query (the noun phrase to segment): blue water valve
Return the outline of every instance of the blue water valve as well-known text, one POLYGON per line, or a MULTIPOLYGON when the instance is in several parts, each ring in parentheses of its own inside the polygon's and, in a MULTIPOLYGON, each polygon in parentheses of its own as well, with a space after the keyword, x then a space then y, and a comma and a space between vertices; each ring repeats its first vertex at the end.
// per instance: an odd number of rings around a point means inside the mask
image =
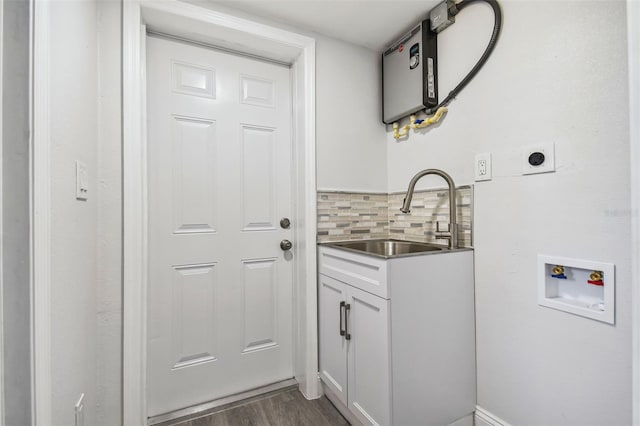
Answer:
POLYGON ((564 272, 564 267, 561 265, 557 265, 557 266, 553 268, 552 272, 551 277, 559 279, 567 279, 567 277, 564 272))

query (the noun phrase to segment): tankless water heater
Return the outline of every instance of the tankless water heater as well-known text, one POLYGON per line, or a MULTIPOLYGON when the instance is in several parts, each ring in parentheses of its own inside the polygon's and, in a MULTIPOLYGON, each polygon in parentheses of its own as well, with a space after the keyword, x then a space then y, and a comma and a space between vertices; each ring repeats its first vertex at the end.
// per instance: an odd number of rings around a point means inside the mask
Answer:
POLYGON ((438 105, 437 54, 437 34, 431 30, 429 20, 427 19, 418 24, 402 37, 387 48, 382 55, 383 85, 383 122, 389 124, 418 111, 438 105))

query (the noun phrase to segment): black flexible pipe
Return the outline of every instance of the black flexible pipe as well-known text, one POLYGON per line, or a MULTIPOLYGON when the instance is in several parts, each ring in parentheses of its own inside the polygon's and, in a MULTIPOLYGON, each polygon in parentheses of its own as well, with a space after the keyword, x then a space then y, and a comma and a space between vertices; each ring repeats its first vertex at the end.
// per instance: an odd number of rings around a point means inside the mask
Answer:
POLYGON ((500 7, 496 0, 464 0, 456 5, 457 10, 456 14, 471 4, 482 1, 488 3, 492 8, 495 16, 493 32, 490 41, 481 57, 470 71, 439 105, 425 110, 426 114, 429 115, 437 111, 440 107, 447 106, 458 94, 475 76, 486 62, 494 49, 500 33, 502 25, 502 15, 500 7))

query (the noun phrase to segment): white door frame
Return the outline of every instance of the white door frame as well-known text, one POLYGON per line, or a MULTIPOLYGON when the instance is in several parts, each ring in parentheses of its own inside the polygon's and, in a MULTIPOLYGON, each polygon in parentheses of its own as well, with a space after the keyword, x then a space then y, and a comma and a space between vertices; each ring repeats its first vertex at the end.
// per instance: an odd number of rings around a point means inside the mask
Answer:
POLYGON ((628 45, 630 110, 629 109, 630 125, 631 189, 632 252, 632 322, 633 344, 633 372, 632 376, 633 384, 632 400, 633 408, 633 425, 640 426, 640 120, 640 0, 627 0, 628 45))
POLYGON ((139 426, 147 423, 146 397, 146 362, 147 214, 146 173, 146 110, 145 35, 147 26, 155 31, 185 38, 288 63, 292 65, 293 99, 294 181, 299 183, 294 189, 294 213, 291 220, 294 225, 294 323, 294 370, 302 392, 309 399, 320 397, 321 393, 318 379, 317 340, 316 228, 315 129, 315 40, 309 37, 175 0, 161 2, 125 0, 123 14, 123 205, 124 211, 123 262, 123 423, 127 426, 139 426))
POLYGON ((31 215, 31 282, 32 336, 31 345, 33 370, 31 391, 32 395, 32 425, 46 425, 52 423, 52 399, 51 322, 51 197, 50 172, 51 168, 50 137, 50 19, 49 0, 30 0, 31 16, 31 96, 30 109, 32 130, 31 145, 32 180, 31 185, 32 196, 31 215))
MULTIPOLYGON (((0 242, 0 426, 4 426, 4 346, 3 342, 4 326, 3 303, 4 296, 3 281, 3 270, 4 266, 3 259, 2 245, 0 242)), ((2 205, 3 183, 2 177, 3 145, 3 128, 2 124, 3 112, 3 53, 4 49, 3 40, 3 14, 4 2, 0 0, 0 206, 2 205)), ((0 207, 0 233, 3 228, 2 211, 0 207)))

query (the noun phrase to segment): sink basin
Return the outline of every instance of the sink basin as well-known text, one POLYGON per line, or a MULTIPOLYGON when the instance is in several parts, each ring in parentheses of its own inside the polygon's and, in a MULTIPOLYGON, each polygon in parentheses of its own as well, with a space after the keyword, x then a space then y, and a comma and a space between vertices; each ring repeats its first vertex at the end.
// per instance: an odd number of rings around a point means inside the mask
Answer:
POLYGON ((434 244, 394 240, 365 240, 361 241, 352 241, 331 243, 327 245, 352 251, 360 252, 385 257, 396 257, 422 253, 443 251, 449 249, 447 247, 434 244))

